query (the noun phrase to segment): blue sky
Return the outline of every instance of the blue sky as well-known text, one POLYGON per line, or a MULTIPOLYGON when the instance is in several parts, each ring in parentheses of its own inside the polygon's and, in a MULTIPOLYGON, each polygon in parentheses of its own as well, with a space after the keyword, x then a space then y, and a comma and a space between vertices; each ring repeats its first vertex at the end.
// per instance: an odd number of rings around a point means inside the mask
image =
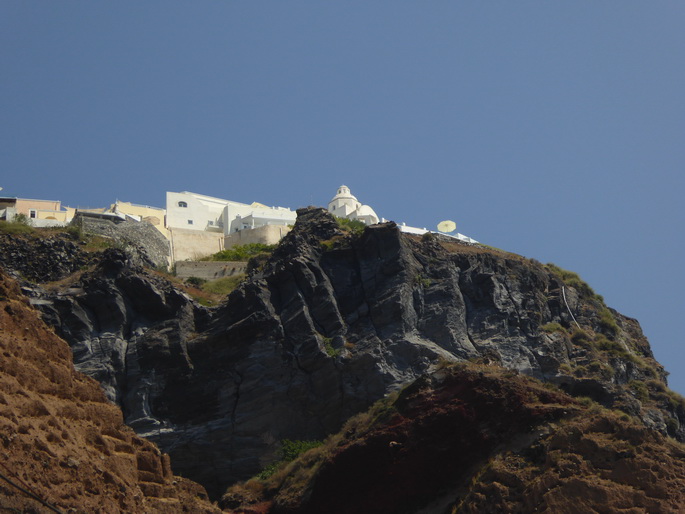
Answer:
POLYGON ((117 199, 163 207, 165 192, 187 190, 240 201, 288 206, 325 205, 342 183, 383 217, 430 229, 443 219, 455 220, 459 231, 482 242, 578 272, 611 306, 641 322, 658 359, 671 373, 670 386, 685 394, 685 351, 679 322, 685 318, 684 226, 685 158, 685 3, 678 1, 537 2, 379 1, 120 1, 116 2, 7 0, 0 4, 0 185, 3 194, 60 200, 70 206, 105 206, 117 199))

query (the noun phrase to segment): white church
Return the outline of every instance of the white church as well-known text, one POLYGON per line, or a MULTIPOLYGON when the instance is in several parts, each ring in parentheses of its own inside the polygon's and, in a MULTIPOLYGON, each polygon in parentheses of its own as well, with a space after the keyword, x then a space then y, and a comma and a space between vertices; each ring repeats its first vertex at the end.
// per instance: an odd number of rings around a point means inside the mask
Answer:
MULTIPOLYGON (((371 207, 360 203, 347 186, 341 185, 338 189, 336 194, 328 205, 329 212, 336 216, 361 221, 367 225, 372 225, 381 222, 388 221, 383 218, 379 218, 371 207)), ((410 227, 403 223, 397 226, 404 233, 422 235, 430 231, 425 228, 410 227)), ((473 243, 478 243, 478 241, 459 233, 442 233, 442 235, 456 239, 464 242, 473 243)))
MULTIPOLYGON (((173 261, 194 260, 233 246, 251 243, 275 244, 290 231, 296 220, 296 212, 286 207, 270 207, 257 202, 247 204, 184 191, 182 192, 166 192, 166 227, 168 231, 172 249, 173 261)), ((378 217, 373 208, 358 201, 346 185, 341 185, 328 204, 328 210, 335 216, 360 221, 367 225, 373 225, 387 220, 378 217)), ((403 223, 398 225, 399 229, 405 233, 420 235, 430 231, 424 228, 411 227, 403 223)), ((461 234, 444 234, 459 240, 474 243, 478 242, 461 234)))
POLYGON ((379 218, 371 207, 367 205, 362 205, 352 193, 347 186, 341 185, 338 189, 336 194, 328 204, 328 211, 336 216, 353 220, 359 220, 367 225, 371 225, 379 223, 379 218))

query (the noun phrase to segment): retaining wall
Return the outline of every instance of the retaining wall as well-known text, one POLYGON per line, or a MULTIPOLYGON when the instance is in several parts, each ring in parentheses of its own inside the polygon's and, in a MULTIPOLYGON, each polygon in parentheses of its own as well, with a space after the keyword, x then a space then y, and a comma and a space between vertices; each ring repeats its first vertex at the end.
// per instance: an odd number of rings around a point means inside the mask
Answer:
POLYGON ((197 277, 206 280, 211 280, 246 272, 247 262, 227 261, 215 262, 217 261, 180 261, 176 263, 176 275, 181 278, 197 277))
POLYGON ((228 249, 234 246, 254 243, 269 244, 277 244, 292 228, 285 225, 267 225, 252 229, 247 229, 236 232, 224 237, 224 248, 228 249))
POLYGON ((173 228, 169 228, 171 236, 173 255, 173 261, 177 263, 181 261, 190 260, 194 260, 214 254, 224 249, 223 243, 224 235, 220 232, 214 232, 173 228))

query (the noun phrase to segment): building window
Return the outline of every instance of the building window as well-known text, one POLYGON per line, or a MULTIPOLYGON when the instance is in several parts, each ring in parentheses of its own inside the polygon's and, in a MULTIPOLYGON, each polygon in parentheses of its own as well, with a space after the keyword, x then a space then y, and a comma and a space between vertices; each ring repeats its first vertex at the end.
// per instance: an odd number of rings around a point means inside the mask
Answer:
POLYGON ((193 225, 193 220, 187 220, 187 222, 189 225, 193 225))
POLYGON ((187 202, 183 201, 179 201, 178 204, 179 207, 183 208, 187 208, 187 202))
POLYGON ((208 225, 210 226, 214 226, 214 222, 210 220, 209 222, 208 220, 208 225))
POLYGON ((35 219, 37 216, 37 211, 34 209, 30 209, 29 212, 29 217, 35 219))

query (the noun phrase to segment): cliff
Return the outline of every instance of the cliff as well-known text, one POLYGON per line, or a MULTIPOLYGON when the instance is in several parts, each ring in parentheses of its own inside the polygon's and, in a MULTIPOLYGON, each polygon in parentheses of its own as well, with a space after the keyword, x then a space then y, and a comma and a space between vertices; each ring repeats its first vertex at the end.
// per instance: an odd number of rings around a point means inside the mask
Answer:
POLYGON ((168 455, 164 455, 151 443, 137 436, 123 421, 120 410, 106 400, 98 383, 74 370, 69 346, 44 324, 13 281, 0 270, 0 419, 0 450, 2 454, 0 490, 0 504, 5 509, 18 512, 72 511, 77 512, 219 512, 208 500, 205 491, 200 485, 172 474, 168 455))
POLYGON ((635 422, 626 414, 606 409, 586 400, 581 401, 541 383, 494 365, 463 364, 444 367, 415 381, 399 393, 349 420, 340 432, 269 477, 233 486, 222 499, 223 506, 235 513, 389 513, 479 513, 524 512, 584 513, 603 512, 681 512, 685 499, 685 447, 635 422))
POLYGON ((324 209, 299 209, 297 224, 266 261, 251 263, 251 276, 216 309, 203 308, 158 273, 146 269, 122 250, 108 249, 78 272, 49 285, 24 284, 25 291, 50 325, 71 345, 76 368, 99 380, 108 397, 121 408, 126 423, 170 454, 174 471, 202 483, 212 498, 219 498, 228 485, 249 478, 274 461, 282 440, 316 440, 337 432, 350 417, 365 410, 386 395, 450 362, 476 361, 539 379, 559 388, 559 394, 591 398, 606 407, 622 410, 652 432, 685 440, 683 401, 667 389, 664 370, 655 360, 637 322, 605 306, 602 299, 572 273, 513 254, 433 237, 418 238, 401 234, 393 223, 371 226, 359 234, 344 231, 324 209))

